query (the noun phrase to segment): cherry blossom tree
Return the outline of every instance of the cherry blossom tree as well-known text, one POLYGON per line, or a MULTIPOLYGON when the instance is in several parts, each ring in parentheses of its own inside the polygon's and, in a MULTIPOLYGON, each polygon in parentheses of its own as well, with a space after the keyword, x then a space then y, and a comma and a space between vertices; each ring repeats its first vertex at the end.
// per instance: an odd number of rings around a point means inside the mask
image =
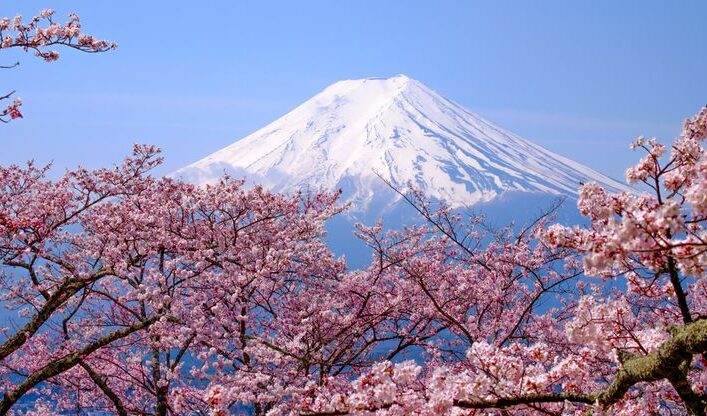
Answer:
POLYGON ((7 414, 22 397, 32 392, 40 396, 34 410, 50 409, 77 412, 108 411, 120 414, 171 414, 208 407, 201 387, 214 377, 228 378, 230 371, 221 371, 227 359, 233 361, 235 384, 244 373, 268 372, 271 361, 256 362, 257 350, 269 340, 286 343, 285 339, 271 340, 278 334, 297 338, 302 328, 288 314, 287 304, 306 306, 312 297, 302 285, 313 285, 326 292, 327 281, 340 274, 344 265, 332 257, 320 239, 324 220, 338 211, 335 194, 280 196, 257 188, 245 191, 242 181, 225 178, 218 184, 202 188, 165 178, 157 179, 146 175, 160 160, 154 147, 136 146, 133 156, 114 169, 72 170, 57 181, 45 179, 46 169, 12 166, 0 169, 0 251, 2 302, 18 314, 4 329, 0 345, 1 414, 7 414))
MULTIPOLYGON (((10 18, 0 18, 0 49, 16 48, 25 51, 32 51, 34 55, 48 62, 56 61, 59 57, 59 53, 49 48, 53 46, 61 46, 89 53, 96 53, 108 51, 117 48, 116 43, 98 39, 81 31, 81 23, 77 14, 70 14, 67 22, 63 24, 55 22, 55 12, 50 9, 44 9, 39 14, 24 22, 20 15, 10 18)), ((22 103, 21 98, 13 98, 15 90, 0 96, 0 122, 6 123, 11 120, 23 117, 19 109, 22 103)), ((0 69, 10 69, 18 66, 19 62, 12 65, 0 66, 0 69)))

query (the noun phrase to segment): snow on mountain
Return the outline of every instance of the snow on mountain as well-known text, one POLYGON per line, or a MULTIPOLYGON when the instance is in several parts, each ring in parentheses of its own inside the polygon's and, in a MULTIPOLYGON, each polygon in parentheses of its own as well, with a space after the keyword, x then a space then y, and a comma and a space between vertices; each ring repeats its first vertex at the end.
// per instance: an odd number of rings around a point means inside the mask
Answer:
POLYGON ((495 125, 438 94, 419 82, 401 74, 390 78, 372 78, 337 82, 279 119, 250 135, 176 172, 175 176, 197 183, 208 183, 227 173, 237 177, 245 176, 276 191, 288 192, 303 188, 316 189, 343 189, 345 198, 352 201, 354 210, 365 210, 369 205, 390 204, 398 198, 388 190, 377 174, 403 190, 409 181, 431 197, 444 200, 453 207, 467 206, 492 199, 507 191, 575 196, 580 182, 595 181, 613 191, 626 190, 626 186, 576 162, 551 152, 495 125))

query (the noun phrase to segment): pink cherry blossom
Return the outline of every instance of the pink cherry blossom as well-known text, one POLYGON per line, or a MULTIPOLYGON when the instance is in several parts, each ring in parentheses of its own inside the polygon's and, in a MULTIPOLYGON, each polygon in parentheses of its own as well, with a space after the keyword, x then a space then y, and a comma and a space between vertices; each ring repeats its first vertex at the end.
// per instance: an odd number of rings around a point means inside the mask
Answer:
MULTIPOLYGON (((116 43, 98 39, 81 31, 81 23, 79 17, 74 14, 70 14, 66 23, 62 24, 55 21, 55 12, 50 9, 44 9, 37 15, 26 21, 19 15, 12 18, 0 18, 0 49, 18 48, 26 52, 30 51, 47 62, 52 62, 59 59, 59 53, 48 48, 55 46, 65 47, 89 53, 98 53, 107 51, 117 48, 116 43)), ((6 123, 11 120, 24 117, 18 109, 22 102, 16 97, 11 104, 7 105, 2 102, 8 100, 15 93, 13 92, 0 97, 0 122, 6 123)), ((12 65, 0 65, 0 69, 8 69, 16 67, 19 63, 12 65)))

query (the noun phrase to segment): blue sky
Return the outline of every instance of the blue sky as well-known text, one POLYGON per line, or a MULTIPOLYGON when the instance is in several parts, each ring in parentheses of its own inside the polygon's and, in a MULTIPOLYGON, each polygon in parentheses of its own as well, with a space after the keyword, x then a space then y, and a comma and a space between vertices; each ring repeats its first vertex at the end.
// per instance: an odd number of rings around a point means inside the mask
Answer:
POLYGON ((63 50, 60 61, 48 65, 30 56, 0 50, 0 63, 22 62, 18 69, 2 71, 1 91, 16 89, 23 99, 25 119, 0 127, 0 164, 17 163, 33 158, 42 163, 53 161, 57 171, 79 164, 90 167, 109 165, 128 153, 132 143, 153 143, 163 148, 167 159, 159 173, 169 172, 196 160, 269 123, 337 80, 405 73, 443 95, 534 142, 618 178, 637 156, 628 151, 628 144, 638 133, 669 140, 678 133, 681 121, 707 103, 707 84, 704 75, 707 64, 707 1, 484 1, 327 1, 278 2, 264 1, 122 1, 118 2, 33 0, 0 4, 0 16, 31 15, 43 7, 54 7, 61 16, 73 10, 81 16, 86 32, 119 42, 119 50, 98 56, 63 50))

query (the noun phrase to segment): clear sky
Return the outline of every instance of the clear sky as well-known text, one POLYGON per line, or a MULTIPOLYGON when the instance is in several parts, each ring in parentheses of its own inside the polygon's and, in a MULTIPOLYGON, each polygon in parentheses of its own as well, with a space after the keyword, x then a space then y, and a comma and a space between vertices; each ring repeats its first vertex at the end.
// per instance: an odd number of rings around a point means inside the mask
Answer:
POLYGON ((117 51, 96 56, 63 50, 61 60, 47 65, 33 57, 0 50, 0 65, 22 60, 20 68, 2 71, 0 91, 16 89, 24 101, 25 119, 0 127, 0 164, 17 163, 33 158, 42 163, 52 161, 59 171, 78 164, 90 167, 109 165, 128 153, 132 143, 152 143, 163 147, 167 161, 158 173, 167 173, 221 148, 267 124, 337 80, 405 73, 449 98, 536 143, 613 176, 622 178, 625 167, 635 158, 627 146, 638 133, 670 140, 677 134, 681 121, 707 103, 707 2, 703 1, 304 1, 34 1, 0 2, 0 16, 31 15, 45 7, 55 8, 61 16, 73 10, 81 16, 86 32, 120 43, 117 51))

